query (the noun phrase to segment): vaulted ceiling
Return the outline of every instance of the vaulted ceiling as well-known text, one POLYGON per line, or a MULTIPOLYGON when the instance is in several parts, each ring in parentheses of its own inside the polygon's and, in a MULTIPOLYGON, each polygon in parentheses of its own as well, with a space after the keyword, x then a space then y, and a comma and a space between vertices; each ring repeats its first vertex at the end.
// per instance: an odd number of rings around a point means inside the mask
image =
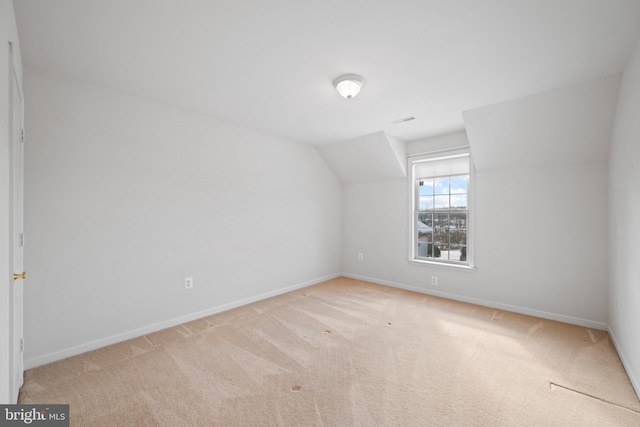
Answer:
POLYGON ((321 145, 383 131, 402 140, 413 140, 464 128, 462 112, 620 73, 640 33, 640 0, 341 0, 237 0, 233 1, 179 0, 14 0, 24 64, 34 67, 301 142, 321 145), (351 101, 340 98, 331 85, 334 78, 345 73, 362 74, 368 80, 360 95, 351 101), (416 120, 395 125, 389 122, 411 115, 416 120))

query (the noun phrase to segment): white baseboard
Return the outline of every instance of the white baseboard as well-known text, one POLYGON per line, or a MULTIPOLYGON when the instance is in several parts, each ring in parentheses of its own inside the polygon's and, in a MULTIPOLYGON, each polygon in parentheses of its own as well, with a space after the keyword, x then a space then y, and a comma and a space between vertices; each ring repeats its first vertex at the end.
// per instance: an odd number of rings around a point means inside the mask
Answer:
POLYGON ((29 359, 24 362, 25 370, 40 366, 106 346, 121 342, 185 323, 245 305, 292 291, 336 278, 342 275, 339 273, 334 274, 289 286, 255 296, 243 299, 179 317, 119 334, 100 339, 66 349, 29 359))
POLYGON ((607 323, 560 314, 554 313, 492 301, 455 294, 416 287, 400 283, 348 273, 342 273, 343 276, 356 279, 412 291, 416 292, 479 305, 542 318, 582 326, 593 329, 607 330, 607 323))
POLYGON ((626 372, 635 391, 640 400, 640 383, 636 377, 629 364, 619 344, 613 331, 609 326, 607 329, 616 350, 621 360, 626 372))

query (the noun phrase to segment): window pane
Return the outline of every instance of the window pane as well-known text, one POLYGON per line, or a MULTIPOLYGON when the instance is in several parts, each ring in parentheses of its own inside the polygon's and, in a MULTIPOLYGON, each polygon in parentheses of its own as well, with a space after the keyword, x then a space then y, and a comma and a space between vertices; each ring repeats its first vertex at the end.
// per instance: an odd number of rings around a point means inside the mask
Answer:
POLYGON ((449 209, 449 195, 436 195, 435 197, 434 195, 435 203, 435 208, 438 209, 449 209))
POLYGON ((451 243, 452 247, 459 247, 467 244, 467 231, 465 230, 450 230, 450 238, 449 242, 451 243))
POLYGON ((433 214, 429 213, 419 213, 417 223, 417 232, 421 234, 432 233, 433 231, 433 214))
POLYGON ((432 227, 433 215, 432 213, 420 212, 422 213, 418 213, 418 221, 422 222, 427 225, 427 226, 432 227))
POLYGON ((454 209, 466 209, 467 207, 467 195, 465 194, 452 194, 451 197, 451 208, 454 209))
POLYGON ((449 178, 438 178, 434 180, 434 184, 435 194, 449 194, 449 178))
POLYGON ((417 249, 417 256, 422 257, 429 257, 428 253, 429 245, 432 245, 433 239, 433 230, 432 226, 433 222, 433 214, 429 213, 418 213, 416 223, 416 236, 418 248, 417 249))
POLYGON ((467 229, 467 213, 451 213, 450 216, 450 221, 449 225, 451 229, 467 229))
POLYGON ((443 260, 450 260, 450 250, 449 245, 445 244, 440 244, 438 245, 437 245, 439 249, 441 258, 443 260))
POLYGON ((434 203, 433 196, 420 196, 419 203, 419 209, 420 211, 433 210, 434 206, 434 203))
POLYGON ((467 259, 466 254, 466 246, 459 246, 452 245, 448 246, 442 246, 441 252, 443 259, 447 259, 453 261, 459 261, 466 262, 467 259))
POLYGON ((441 258, 441 252, 437 245, 435 245, 432 243, 424 241, 418 241, 418 257, 437 258, 441 258))
POLYGON ((422 257, 433 258, 441 258, 441 252, 437 245, 434 245, 432 242, 420 241, 418 243, 418 256, 422 257))
POLYGON ((418 247, 417 256, 420 257, 427 257, 427 248, 428 242, 419 239, 418 242, 418 247))
POLYGON ((422 196, 433 195, 433 187, 434 183, 432 179, 427 179, 429 180, 424 180, 418 181, 419 191, 419 195, 422 196))
POLYGON ((460 250, 460 254, 459 261, 463 261, 463 262, 467 261, 467 248, 466 246, 462 246, 460 250))
POLYGON ((430 257, 431 255, 429 250, 433 243, 433 214, 421 212, 417 214, 416 224, 417 244, 418 245, 417 252, 417 257, 430 257))
POLYGON ((434 241, 437 243, 448 243, 449 218, 449 214, 445 213, 438 213, 434 215, 434 241))
POLYGON ((451 177, 450 180, 450 184, 451 192, 452 194, 459 193, 467 193, 468 183, 468 181, 467 176, 459 176, 457 177, 451 177))
POLYGON ((418 220, 417 235, 419 240, 424 241, 432 242, 433 240, 433 229, 430 227, 419 221, 418 220))

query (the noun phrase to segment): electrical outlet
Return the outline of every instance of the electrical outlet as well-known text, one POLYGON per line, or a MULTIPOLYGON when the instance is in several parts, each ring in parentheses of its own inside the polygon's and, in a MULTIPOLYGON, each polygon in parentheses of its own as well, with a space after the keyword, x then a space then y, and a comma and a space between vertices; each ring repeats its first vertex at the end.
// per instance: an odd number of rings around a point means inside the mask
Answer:
POLYGON ((184 285, 185 289, 192 289, 194 284, 194 282, 193 277, 187 277, 186 279, 185 277, 184 285))
POLYGON ((358 261, 363 261, 363 253, 358 253, 358 261))
POLYGON ((438 285, 438 277, 436 276, 431 276, 431 285, 438 285))

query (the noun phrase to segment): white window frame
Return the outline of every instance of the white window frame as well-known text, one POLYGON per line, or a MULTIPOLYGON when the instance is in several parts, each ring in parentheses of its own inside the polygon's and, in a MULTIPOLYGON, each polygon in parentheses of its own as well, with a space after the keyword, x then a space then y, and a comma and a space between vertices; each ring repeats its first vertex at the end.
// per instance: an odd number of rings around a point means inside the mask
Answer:
MULTIPOLYGON (((475 270, 474 230, 475 220, 475 170, 469 147, 467 146, 453 149, 436 151, 428 153, 409 155, 407 159, 409 212, 409 235, 408 262, 415 265, 443 267, 466 270, 475 270), (448 158, 455 159, 466 155, 469 160, 469 179, 467 191, 467 261, 445 260, 437 258, 418 258, 417 225, 417 215, 418 189, 415 165, 425 161, 444 160, 448 158)), ((440 177, 450 176, 445 174, 440 177)))

